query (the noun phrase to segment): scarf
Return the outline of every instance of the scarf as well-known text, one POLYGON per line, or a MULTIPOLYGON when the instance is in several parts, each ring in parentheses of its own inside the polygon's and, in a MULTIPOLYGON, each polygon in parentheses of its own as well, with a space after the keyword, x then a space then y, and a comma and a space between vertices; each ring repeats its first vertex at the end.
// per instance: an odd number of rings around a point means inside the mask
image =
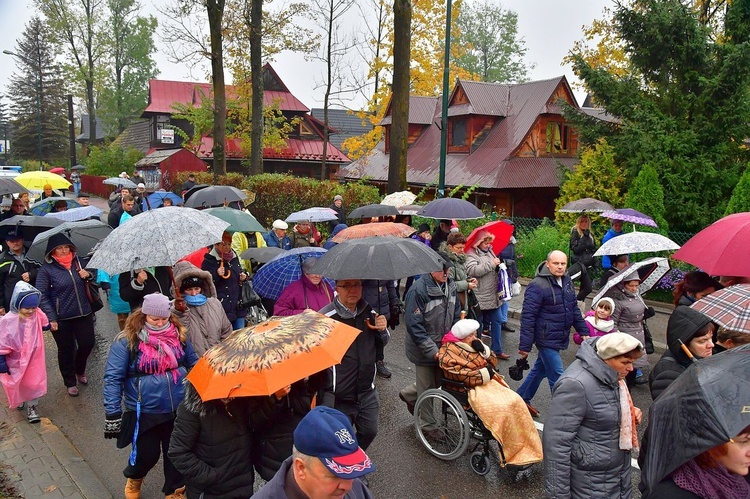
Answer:
POLYGON ((72 263, 74 256, 73 252, 69 252, 67 256, 61 257, 55 256, 53 253, 52 258, 56 261, 66 269, 69 270, 71 269, 72 263))
POLYGON ((511 300, 511 293, 510 284, 507 271, 507 267, 505 263, 500 263, 499 267, 498 282, 498 297, 501 301, 506 302, 511 300))
POLYGON ((597 330, 603 333, 610 333, 615 329, 615 325, 613 320, 609 319, 597 319, 595 315, 588 315, 583 319, 597 330))
POLYGON ((744 477, 730 472, 722 465, 705 469, 699 466, 694 460, 690 460, 677 469, 672 475, 672 479, 679 488, 693 493, 705 499, 745 499, 750 497, 750 486, 744 477))
POLYGON ((203 305, 207 302, 207 298, 204 294, 200 294, 194 295, 185 295, 184 298, 187 304, 191 306, 199 306, 203 305))
POLYGON ((625 380, 619 380, 620 425, 619 444, 619 448, 625 451, 629 451, 634 448, 638 449, 638 444, 636 426, 634 406, 625 380))
POLYGON ((163 374, 171 370, 173 381, 177 385, 179 375, 176 369, 178 365, 177 358, 183 356, 184 352, 179 339, 179 334, 175 325, 170 322, 162 330, 155 330, 152 326, 145 324, 143 329, 138 334, 140 341, 138 346, 141 354, 139 365, 141 371, 151 374, 163 374))
POLYGON ((230 263, 234 256, 233 251, 230 249, 229 251, 221 253, 221 258, 227 262, 227 266, 230 263))

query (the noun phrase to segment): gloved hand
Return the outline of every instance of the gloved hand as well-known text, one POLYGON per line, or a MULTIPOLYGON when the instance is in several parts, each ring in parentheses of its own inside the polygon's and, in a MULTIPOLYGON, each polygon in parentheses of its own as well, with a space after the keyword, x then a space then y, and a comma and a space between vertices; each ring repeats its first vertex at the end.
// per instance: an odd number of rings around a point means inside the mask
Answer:
POLYGON ((186 300, 181 297, 179 298, 174 299, 174 309, 179 312, 184 313, 187 309, 186 300))
POLYGON ((471 344, 470 344, 473 349, 477 352, 480 353, 484 353, 485 349, 485 345, 482 341, 482 340, 477 338, 477 339, 472 340, 471 344))
POLYGON ((118 438, 121 430, 122 424, 122 413, 117 413, 115 414, 108 414, 105 416, 104 435, 105 439, 118 438))
POLYGON ((391 317, 398 316, 404 312, 403 304, 399 301, 393 302, 395 303, 390 304, 390 313, 391 317))
POLYGON ((7 364, 5 355, 0 355, 0 373, 3 373, 10 374, 10 371, 7 364))
POLYGON ((655 316, 656 313, 654 308, 650 306, 646 308, 646 309, 644 312, 644 319, 648 319, 655 316))

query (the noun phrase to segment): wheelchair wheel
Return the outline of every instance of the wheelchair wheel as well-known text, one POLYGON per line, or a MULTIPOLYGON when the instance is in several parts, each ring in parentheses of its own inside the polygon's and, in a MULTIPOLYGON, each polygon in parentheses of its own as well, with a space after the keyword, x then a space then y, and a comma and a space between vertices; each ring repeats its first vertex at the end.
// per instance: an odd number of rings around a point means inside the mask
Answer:
POLYGON ((481 451, 477 451, 472 453, 470 457, 470 464, 473 471, 479 475, 482 476, 486 475, 490 470, 490 460, 488 455, 481 451))
POLYGON ((428 451, 436 457, 448 461, 456 459, 466 451, 469 443, 471 430, 466 412, 457 400, 451 395, 440 389, 432 389, 424 391, 416 402, 414 412, 414 419, 417 436, 428 451))

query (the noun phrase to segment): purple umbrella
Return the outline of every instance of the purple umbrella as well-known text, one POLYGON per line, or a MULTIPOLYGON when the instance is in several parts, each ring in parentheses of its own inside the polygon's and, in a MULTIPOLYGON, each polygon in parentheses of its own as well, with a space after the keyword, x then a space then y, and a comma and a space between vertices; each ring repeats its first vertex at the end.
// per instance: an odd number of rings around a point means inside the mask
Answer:
POLYGON ((651 217, 631 208, 620 208, 612 211, 606 211, 601 214, 601 216, 615 220, 619 220, 636 224, 654 227, 659 227, 651 217))

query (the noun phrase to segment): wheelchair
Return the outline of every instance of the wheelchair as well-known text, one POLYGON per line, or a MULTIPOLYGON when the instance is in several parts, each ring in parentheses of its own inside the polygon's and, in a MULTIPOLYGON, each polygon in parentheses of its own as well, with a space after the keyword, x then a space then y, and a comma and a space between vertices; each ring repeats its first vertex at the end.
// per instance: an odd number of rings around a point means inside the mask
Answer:
MULTIPOLYGON (((471 469, 480 476, 488 474, 490 470, 491 443, 496 440, 476 413, 472 411, 469 405, 467 392, 460 389, 465 388, 463 384, 443 377, 440 388, 427 390, 420 395, 414 406, 414 423, 418 439, 430 454, 445 461, 452 461, 462 456, 472 444, 470 459, 471 469), (422 422, 431 420, 436 422, 428 427, 422 422)), ((517 481, 531 475, 530 465, 516 466, 507 464, 501 443, 497 441, 501 467, 507 470, 512 481, 517 481)))

